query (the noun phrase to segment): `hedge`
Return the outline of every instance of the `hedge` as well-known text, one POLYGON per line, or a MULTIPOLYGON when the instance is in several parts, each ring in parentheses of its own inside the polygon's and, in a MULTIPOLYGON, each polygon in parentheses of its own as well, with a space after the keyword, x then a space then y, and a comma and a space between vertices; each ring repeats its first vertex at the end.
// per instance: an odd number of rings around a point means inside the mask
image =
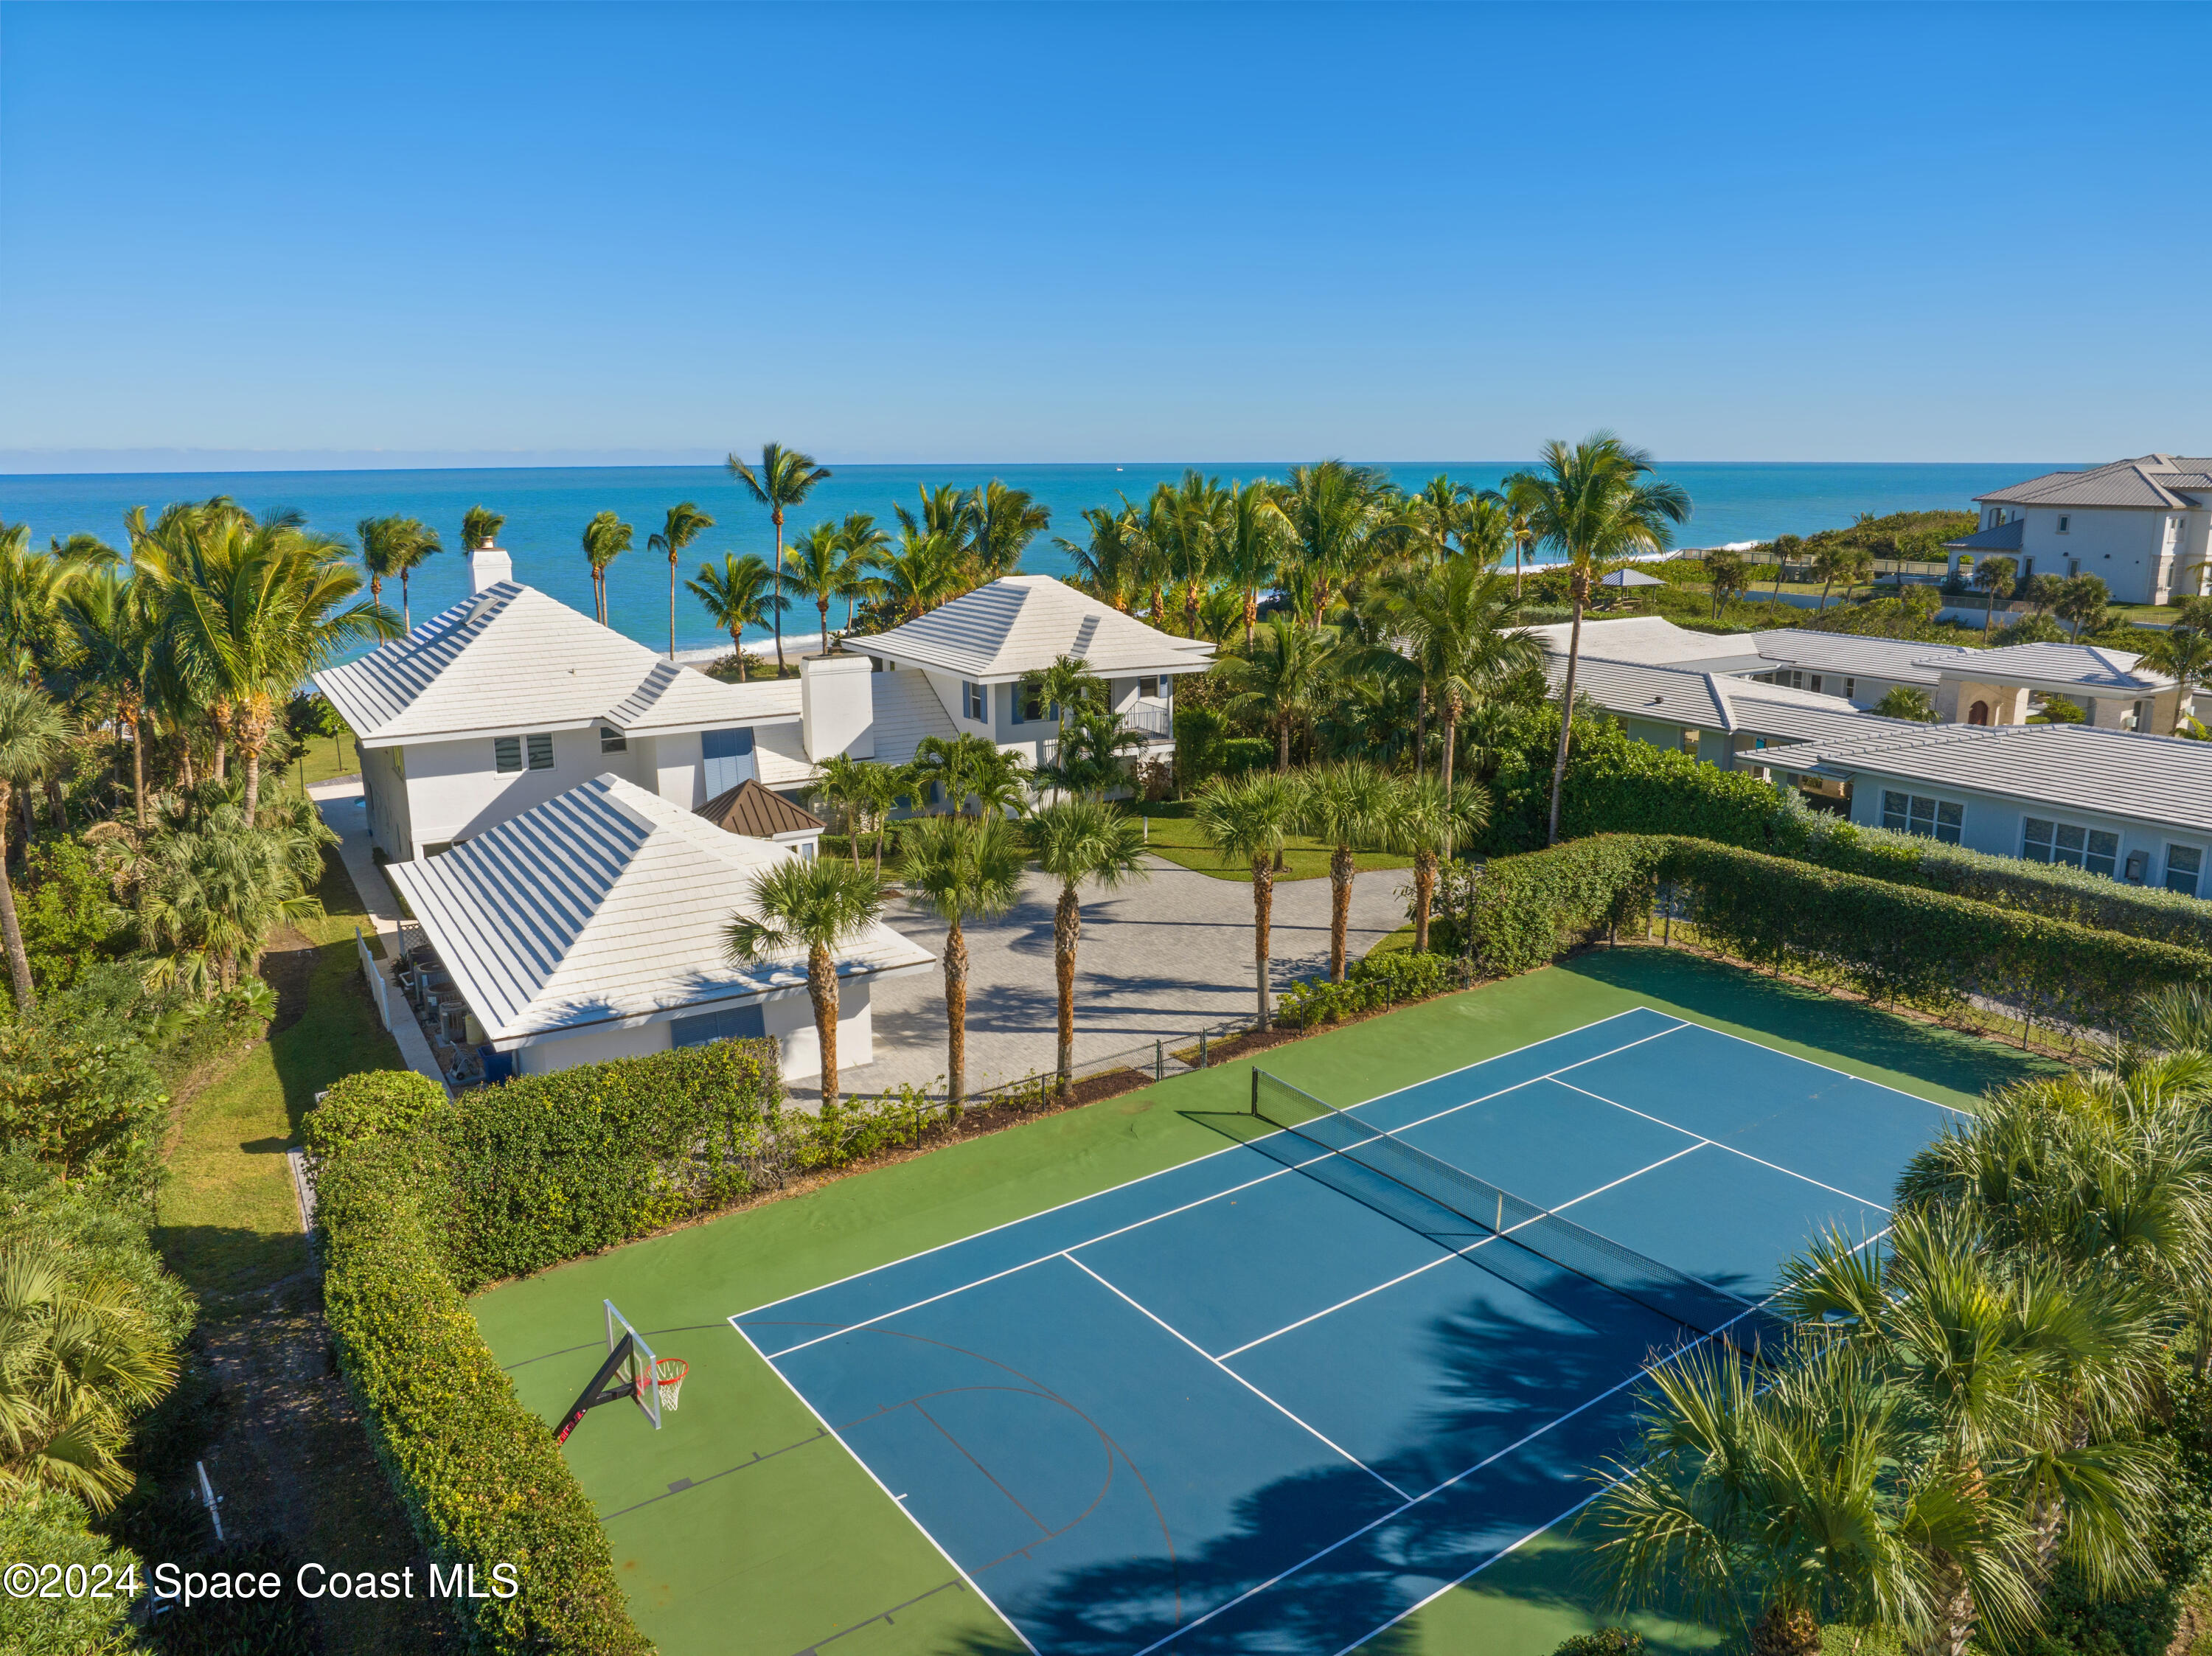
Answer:
POLYGON ((2142 993, 2173 982, 2212 985, 2212 955, 2014 909, 1684 836, 1605 835, 1489 863, 1476 883, 1471 921, 1475 956, 1490 974, 1524 972, 1616 925, 1645 923, 1662 883, 1710 943, 1754 963, 1799 966, 1844 980, 1870 997, 1946 1009, 1974 994, 2020 1009, 2024 1015, 2109 1030, 2123 1028, 2142 993))
POLYGON ((1279 998, 1278 1021, 1290 1027, 1307 1028, 1439 994, 1448 986, 1451 963, 1443 954, 1397 950, 1370 955, 1352 963, 1342 983, 1320 979, 1294 984, 1279 998))

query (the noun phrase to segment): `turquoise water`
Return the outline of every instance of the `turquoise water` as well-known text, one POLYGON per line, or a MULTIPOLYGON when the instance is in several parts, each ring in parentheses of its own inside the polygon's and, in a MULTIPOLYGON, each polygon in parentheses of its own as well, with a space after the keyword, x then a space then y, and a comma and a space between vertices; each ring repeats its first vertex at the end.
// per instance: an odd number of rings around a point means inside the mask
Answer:
MULTIPOLYGON (((685 556, 684 575, 726 550, 772 552, 772 525, 737 481, 720 467, 667 467, 21 476, 0 476, 0 521, 28 522, 37 540, 86 531, 120 545, 125 508, 227 494, 257 513, 296 506, 317 529, 349 535, 361 518, 398 513, 429 522, 458 549, 462 513, 480 503, 507 514, 501 542, 513 555, 517 577, 590 614, 589 572, 578 544, 582 526, 599 511, 613 510, 635 526, 635 546, 610 572, 611 617, 620 631, 658 648, 667 645, 667 563, 644 547, 669 506, 693 500, 718 520, 685 556)), ((2055 468, 2052 463, 1940 464, 1683 462, 1662 465, 1661 474, 1688 490, 1695 513, 1679 537, 1684 546, 1712 546, 1848 524, 1856 513, 1967 507, 1975 494, 2055 468)), ((921 484, 972 486, 995 476, 1031 492, 1052 510, 1053 525, 1024 559, 1026 572, 1064 574, 1069 561, 1050 537, 1083 537, 1082 508, 1145 496, 1158 482, 1179 478, 1182 465, 840 466, 787 521, 787 535, 823 519, 867 510, 890 525, 893 505, 915 502, 921 484)), ((424 564, 411 582, 415 614, 431 613, 465 594, 465 561, 453 549, 424 564)), ((1490 487, 1526 462, 1391 463, 1388 472, 1409 490, 1441 471, 1477 487, 1490 487)), ((720 639, 695 600, 678 585, 676 619, 679 647, 710 646, 720 639)), ((1228 478, 1285 475, 1285 464, 1204 467, 1228 478)), ((812 633, 817 619, 811 606, 787 616, 787 632, 812 633)))

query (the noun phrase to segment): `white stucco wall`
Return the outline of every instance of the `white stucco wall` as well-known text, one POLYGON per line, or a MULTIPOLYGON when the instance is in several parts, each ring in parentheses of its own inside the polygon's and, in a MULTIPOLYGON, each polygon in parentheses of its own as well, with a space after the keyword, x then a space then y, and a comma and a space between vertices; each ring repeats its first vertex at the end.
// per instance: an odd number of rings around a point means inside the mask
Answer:
POLYGON ((598 727, 552 731, 554 764, 550 769, 532 770, 525 769, 503 774, 496 771, 493 737, 406 744, 404 760, 412 828, 408 858, 422 855, 423 846, 468 838, 608 771, 635 782, 633 753, 601 753, 598 727))
POLYGON ((2105 580, 2115 603, 2146 604, 2160 601, 2160 555, 2168 511, 2148 508, 2030 507, 2006 508, 2023 519, 2022 547, 2014 557, 2017 565, 2033 560, 2032 573, 2065 576, 2071 573, 2092 573, 2105 580), (2069 522, 2063 534, 2057 526, 2062 516, 2069 522))
MULTIPOLYGON (((673 1022, 688 1013, 679 1011, 657 1016, 653 1021, 624 1028, 605 1028, 531 1041, 515 1050, 519 1073, 545 1074, 574 1066, 670 1050, 673 1022)), ((804 1080, 821 1075, 820 1051, 810 997, 804 987, 770 994, 762 1001, 765 1033, 780 1040, 782 1073, 787 1079, 804 1080)), ((840 984, 838 1055, 841 1071, 872 1062, 871 980, 864 978, 840 984)))

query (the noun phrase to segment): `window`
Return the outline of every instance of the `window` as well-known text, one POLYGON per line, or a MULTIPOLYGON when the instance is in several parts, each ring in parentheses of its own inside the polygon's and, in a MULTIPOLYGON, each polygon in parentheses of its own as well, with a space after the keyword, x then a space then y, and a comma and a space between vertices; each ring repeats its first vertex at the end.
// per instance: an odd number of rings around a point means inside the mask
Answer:
POLYGON ((1810 676, 1806 687, 1813 693, 1821 693, 1824 687, 1824 680, 1822 675, 1815 674, 1810 676))
POLYGON ((2070 519, 2069 514, 2060 514, 2057 519, 2057 532, 2061 534, 2070 533, 2070 519))
POLYGON ((2118 844, 2117 834, 2029 816, 2024 822, 2022 856, 2029 860, 2071 866, 2112 877, 2118 859, 2118 844))
POLYGON ((1042 687, 1024 684, 1009 687, 1012 723, 1018 725, 1030 722, 1042 722, 1057 718, 1057 708, 1045 703, 1042 687))
POLYGON ((1960 844, 1963 819, 1963 807, 1960 804, 1892 791, 1883 792, 1882 826, 1886 828, 1930 837, 1948 844, 1960 844))
POLYGON ((520 773, 523 767, 521 741, 520 737, 503 737, 494 739, 495 769, 499 773, 520 773))
POLYGON ((704 789, 708 798, 714 798, 757 775, 754 733, 750 726, 702 732, 701 739, 704 789))
POLYGON ((1142 698, 1153 699, 1159 695, 1161 680, 1157 676, 1146 676, 1139 678, 1137 688, 1139 696, 1142 698))
POLYGON ((976 683, 963 681, 962 684, 963 711, 969 719, 979 723, 988 723, 985 688, 976 683))
POLYGON ((1856 693, 1856 676, 1846 676, 1844 681, 1844 687, 1841 694, 1845 700, 1854 699, 1856 693))
POLYGON ((676 1020, 672 1023, 672 1046, 678 1048, 702 1046, 716 1040, 760 1037, 765 1034, 763 1010, 758 1004, 676 1020))
POLYGON ((623 752, 627 750, 626 737, 621 731, 607 727, 600 727, 599 731, 600 750, 603 754, 623 752))
POLYGON ((2164 883, 2166 889, 2194 897, 2198 895, 2203 852, 2200 848, 2172 845, 2166 847, 2166 865, 2164 883))
POLYGON ((526 738, 529 770, 550 770, 555 764, 553 737, 549 732, 527 735, 526 738))

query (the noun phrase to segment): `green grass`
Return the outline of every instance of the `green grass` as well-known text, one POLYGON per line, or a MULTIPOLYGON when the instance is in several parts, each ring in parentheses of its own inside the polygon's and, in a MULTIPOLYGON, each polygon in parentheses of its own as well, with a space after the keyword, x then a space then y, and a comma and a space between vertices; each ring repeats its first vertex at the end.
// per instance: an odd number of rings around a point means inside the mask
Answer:
MULTIPOLYGON (((480 1325, 530 1408, 555 1420, 588 1375, 601 1349, 600 1299, 611 1296, 658 1347, 693 1364, 682 1408, 657 1435, 628 1410, 596 1414, 568 1442, 569 1462, 602 1514, 638 1623, 668 1656, 723 1650, 738 1628, 748 1649, 795 1651, 836 1638, 838 1653, 1012 1650, 1013 1641, 922 1537, 724 1319, 732 1314, 1208 1154, 1225 1142, 1206 1119, 1243 1109, 1247 1066, 1233 1063, 830 1183, 811 1192, 674 1232, 485 1292, 473 1301, 480 1325)), ((1641 1004, 1965 1108, 1987 1087, 2052 1067, 2020 1053, 1674 951, 1632 946, 1425 1004, 1276 1050, 1265 1061, 1322 1096, 1346 1104, 1563 1033, 1641 1004)), ((1516 1552, 1402 1623, 1389 1642, 1396 1656, 1538 1655, 1593 1622, 1571 1540, 1549 1540, 1516 1552)), ((1646 1623, 1660 1648, 1689 1651, 1712 1642, 1700 1629, 1646 1623)))
POLYGON ((365 918, 350 880, 332 858, 319 891, 327 915, 301 928, 313 946, 303 1010, 296 1021, 257 1045, 186 1097, 176 1113, 167 1156, 171 1179, 162 1195, 156 1242, 173 1269, 210 1305, 262 1289, 304 1267, 307 1251, 285 1151, 316 1092, 353 1071, 400 1065, 397 1046, 380 1026, 358 977, 352 926, 365 918))
MULTIPOLYGON (((1154 854, 1211 877, 1243 883, 1250 880, 1249 867, 1242 863, 1224 864, 1218 852, 1201 837, 1190 816, 1191 806, 1186 802, 1162 802, 1138 808, 1146 824, 1147 848, 1154 854)), ((1278 880, 1327 877, 1332 848, 1308 837, 1292 836, 1285 854, 1286 868, 1275 876, 1278 880)), ((1382 853, 1362 852, 1355 853, 1355 865, 1362 870, 1410 868, 1412 859, 1382 853)))

